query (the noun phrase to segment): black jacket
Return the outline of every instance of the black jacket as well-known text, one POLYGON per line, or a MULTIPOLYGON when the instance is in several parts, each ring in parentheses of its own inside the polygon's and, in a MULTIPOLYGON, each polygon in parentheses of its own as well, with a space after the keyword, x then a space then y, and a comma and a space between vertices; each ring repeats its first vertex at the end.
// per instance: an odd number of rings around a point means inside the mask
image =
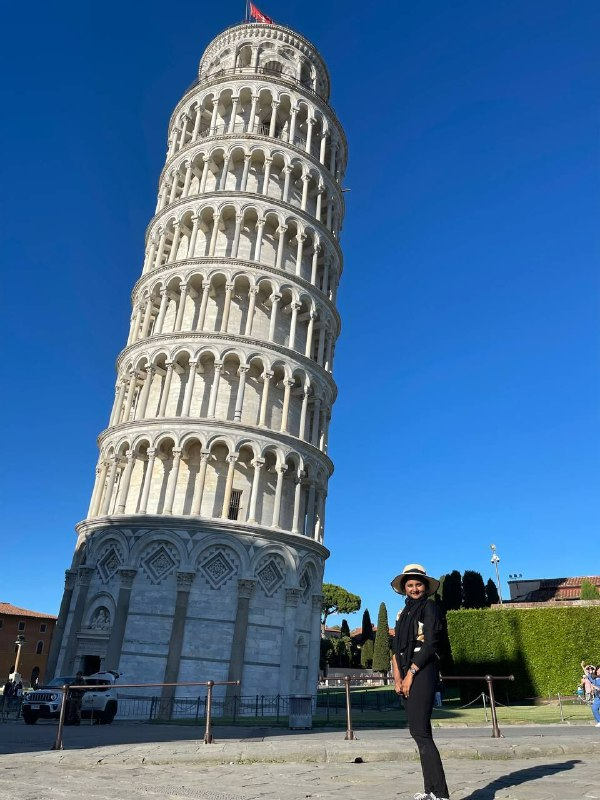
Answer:
POLYGON ((398 665, 404 674, 412 662, 420 669, 436 658, 437 650, 443 630, 442 617, 436 602, 429 599, 412 621, 413 630, 409 646, 405 652, 399 652, 399 639, 398 635, 400 620, 400 616, 396 623, 393 647, 398 665))

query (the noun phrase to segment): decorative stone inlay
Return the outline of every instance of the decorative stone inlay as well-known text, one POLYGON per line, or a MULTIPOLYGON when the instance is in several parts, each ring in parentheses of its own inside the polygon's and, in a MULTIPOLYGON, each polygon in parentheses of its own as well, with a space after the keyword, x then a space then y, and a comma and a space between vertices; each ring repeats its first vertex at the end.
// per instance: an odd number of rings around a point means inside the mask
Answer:
POLYGON ((109 610, 104 606, 99 606, 94 612, 91 618, 89 627, 94 630, 105 631, 109 630, 111 626, 111 619, 109 610))
POLYGON ((178 560, 173 549, 162 543, 152 552, 140 561, 141 565, 152 583, 159 584, 169 576, 178 565, 178 560))
POLYGON ((305 569, 300 579, 299 584, 300 590, 302 594, 303 603, 307 603, 312 587, 312 580, 309 569, 305 569))
POLYGON ((258 579, 266 595, 271 596, 280 588, 284 581, 285 575, 285 567, 282 557, 272 555, 265 558, 260 564, 256 573, 258 579))
POLYGON ((213 589, 221 588, 226 582, 237 574, 237 567, 228 556, 225 551, 220 549, 213 553, 200 564, 200 570, 206 578, 213 589))
POLYGON ((121 564, 122 560, 119 553, 114 545, 110 545, 98 560, 98 570, 103 583, 107 583, 114 575, 121 564))

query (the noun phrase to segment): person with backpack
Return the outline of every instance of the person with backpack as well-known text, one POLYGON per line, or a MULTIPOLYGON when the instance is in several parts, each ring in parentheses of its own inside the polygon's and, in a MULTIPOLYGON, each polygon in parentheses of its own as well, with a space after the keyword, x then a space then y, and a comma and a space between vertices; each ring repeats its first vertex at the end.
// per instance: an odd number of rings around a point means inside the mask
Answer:
POLYGON ((591 686, 592 694, 592 712, 596 723, 596 727, 600 727, 600 667, 595 668, 594 672, 588 671, 584 661, 582 661, 581 665, 584 672, 584 678, 588 681, 591 686))
POLYGON ((449 794, 442 762, 432 735, 431 718, 439 676, 437 651, 443 630, 442 616, 436 603, 430 599, 439 586, 439 581, 427 574, 425 568, 419 564, 408 564, 401 573, 394 578, 390 585, 396 592, 407 597, 405 606, 399 615, 396 623, 393 647, 392 665, 396 692, 403 696, 410 734, 418 746, 425 790, 414 795, 414 800, 448 800, 449 794))

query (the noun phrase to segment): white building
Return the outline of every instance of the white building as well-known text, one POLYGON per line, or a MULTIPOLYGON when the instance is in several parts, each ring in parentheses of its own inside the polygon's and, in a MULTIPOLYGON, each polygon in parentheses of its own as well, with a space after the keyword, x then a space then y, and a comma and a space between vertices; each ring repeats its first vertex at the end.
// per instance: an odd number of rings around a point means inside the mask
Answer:
POLYGON ((230 27, 212 41, 201 59, 198 79, 178 103, 170 119, 168 153, 160 179, 156 213, 148 225, 143 272, 133 288, 130 336, 117 361, 116 397, 108 426, 98 437, 100 454, 88 517, 77 525, 78 539, 72 567, 68 572, 48 673, 73 674, 76 670, 119 669, 131 681, 242 680, 241 694, 286 694, 314 690, 318 670, 320 593, 326 549, 323 545, 326 490, 333 467, 327 453, 327 432, 337 388, 332 377, 333 350, 341 326, 334 302, 343 264, 339 241, 344 205, 340 186, 346 162, 346 138, 329 104, 328 71, 315 47, 299 34, 280 25, 251 23, 230 27))

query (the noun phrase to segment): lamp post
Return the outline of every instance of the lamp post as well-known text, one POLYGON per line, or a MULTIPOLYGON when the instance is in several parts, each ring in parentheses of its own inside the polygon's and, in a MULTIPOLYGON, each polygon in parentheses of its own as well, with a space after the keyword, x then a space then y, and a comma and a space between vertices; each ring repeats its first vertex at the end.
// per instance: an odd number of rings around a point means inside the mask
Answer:
POLYGON ((14 670, 14 674, 19 672, 19 663, 21 654, 21 650, 26 640, 23 635, 18 635, 15 644, 17 646, 17 650, 14 670))
POLYGON ((492 552, 491 563, 494 565, 496 573, 498 593, 499 595, 499 600, 501 607, 503 604, 500 577, 498 565, 500 561, 499 555, 498 557, 495 544, 490 545, 492 552))

